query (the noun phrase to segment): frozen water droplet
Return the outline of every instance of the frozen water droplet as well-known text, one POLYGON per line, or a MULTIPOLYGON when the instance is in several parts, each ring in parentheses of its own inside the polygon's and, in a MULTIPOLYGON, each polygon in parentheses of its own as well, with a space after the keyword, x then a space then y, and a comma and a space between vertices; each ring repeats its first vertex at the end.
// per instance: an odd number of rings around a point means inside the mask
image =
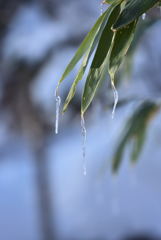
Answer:
POLYGON ((146 13, 142 14, 142 19, 145 20, 146 18, 146 13))
POLYGON ((85 122, 83 114, 81 116, 81 125, 82 139, 82 149, 83 163, 83 175, 85 176, 87 175, 86 160, 86 139, 87 133, 85 125, 85 122))
POLYGON ((58 134, 59 128, 59 119, 60 111, 61 99, 58 93, 58 87, 55 92, 55 95, 56 99, 55 97, 56 103, 56 112, 55 127, 55 134, 58 134))
POLYGON ((101 0, 100 7, 100 14, 102 17, 103 11, 103 2, 101 0))
POLYGON ((118 93, 115 86, 113 81, 111 81, 111 85, 113 90, 114 99, 114 103, 112 113, 112 119, 114 119, 116 109, 118 101, 118 93))

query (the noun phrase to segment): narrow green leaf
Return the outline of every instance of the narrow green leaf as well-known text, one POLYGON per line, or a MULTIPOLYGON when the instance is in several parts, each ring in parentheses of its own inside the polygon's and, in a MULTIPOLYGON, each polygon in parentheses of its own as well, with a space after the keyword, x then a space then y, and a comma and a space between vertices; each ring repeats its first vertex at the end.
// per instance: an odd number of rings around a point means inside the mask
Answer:
POLYGON ((148 29, 154 25, 159 19, 148 19, 147 17, 146 21, 140 21, 138 22, 134 36, 134 38, 126 56, 126 58, 124 60, 124 65, 120 75, 119 74, 119 79, 117 79, 118 81, 121 77, 122 80, 126 75, 129 79, 130 78, 132 70, 133 57, 136 50, 139 45, 140 41, 140 40, 148 29))
POLYGON ((73 82, 67 97, 65 101, 64 107, 63 108, 63 112, 65 112, 70 102, 74 96, 76 91, 76 87, 79 81, 82 79, 88 64, 90 58, 100 38, 107 21, 109 15, 113 7, 114 6, 110 6, 107 10, 106 12, 106 16, 102 22, 98 31, 95 37, 91 43, 91 46, 88 48, 86 53, 83 59, 81 66, 77 75, 73 82))
POLYGON ((106 58, 110 47, 113 35, 114 34, 111 28, 112 25, 118 15, 120 11, 120 5, 111 5, 111 8, 109 12, 109 18, 107 23, 105 27, 99 42, 95 55, 90 68, 89 74, 88 74, 83 93, 82 100, 81 111, 83 115, 87 109, 92 101, 100 82, 101 82, 102 78, 104 75, 104 68, 107 67, 107 62, 106 58))
POLYGON ((78 62, 80 60, 87 50, 92 44, 100 27, 102 22, 103 22, 106 17, 107 13, 107 11, 105 11, 103 15, 99 17, 95 24, 92 28, 90 32, 87 35, 81 44, 74 56, 66 68, 60 80, 59 81, 58 85, 64 80, 73 69, 78 62))
POLYGON ((134 141, 133 150, 131 155, 131 159, 133 162, 137 160, 141 151, 143 147, 144 142, 148 123, 157 112, 159 110, 159 106, 156 104, 152 102, 143 102, 139 107, 129 119, 125 125, 125 127, 119 144, 116 150, 113 161, 113 171, 115 172, 118 170, 122 160, 124 151, 129 142, 134 139, 134 141))
POLYGON ((116 22, 113 26, 113 29, 117 30, 115 29, 121 28, 137 19, 144 13, 148 11, 148 10, 160 2, 157 0, 128 0, 127 3, 124 8, 122 12, 116 22))
POLYGON ((137 161, 143 147, 145 139, 146 131, 146 124, 141 130, 140 128, 140 133, 139 131, 135 137, 134 135, 134 139, 133 150, 131 156, 131 160, 132 162, 136 162, 137 161))
POLYGON ((80 80, 82 79, 84 74, 89 61, 91 55, 93 51, 92 52, 91 47, 87 52, 83 60, 82 64, 76 77, 74 81, 66 98, 63 108, 63 112, 65 112, 66 111, 68 106, 75 94, 77 85, 80 80))
POLYGON ((118 29, 118 31, 116 31, 113 37, 112 44, 109 54, 109 63, 108 70, 111 78, 111 82, 114 84, 115 75, 118 70, 121 63, 129 48, 133 39, 136 25, 136 21, 134 21, 122 29, 118 29))
POLYGON ((113 4, 114 5, 124 1, 125 0, 104 0, 103 3, 108 4, 113 4))

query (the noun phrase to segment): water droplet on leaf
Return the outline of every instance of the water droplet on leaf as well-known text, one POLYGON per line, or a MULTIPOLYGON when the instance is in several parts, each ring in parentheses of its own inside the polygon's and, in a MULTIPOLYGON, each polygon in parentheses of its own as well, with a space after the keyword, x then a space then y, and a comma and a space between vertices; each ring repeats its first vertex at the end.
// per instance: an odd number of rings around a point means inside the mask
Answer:
POLYGON ((146 13, 142 14, 142 19, 145 20, 146 18, 146 13))

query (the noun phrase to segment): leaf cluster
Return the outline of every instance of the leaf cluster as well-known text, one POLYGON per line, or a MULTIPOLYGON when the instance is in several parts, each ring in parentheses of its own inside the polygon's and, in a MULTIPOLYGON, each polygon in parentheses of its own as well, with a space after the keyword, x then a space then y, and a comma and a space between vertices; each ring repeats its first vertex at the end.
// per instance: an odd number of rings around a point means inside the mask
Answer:
MULTIPOLYGON (((83 41, 68 65, 65 70, 58 84, 58 87, 74 68, 78 62, 82 59, 82 62, 79 70, 72 84, 64 104, 63 111, 67 110, 68 106, 75 94, 77 85, 84 75, 92 57, 91 64, 89 68, 82 95, 81 104, 81 115, 84 114, 90 105, 101 83, 108 73, 110 77, 111 83, 115 95, 115 77, 124 59, 126 59, 128 50, 131 49, 129 56, 131 55, 139 38, 139 34, 136 34, 135 42, 134 40, 133 42, 135 33, 137 33, 136 28, 139 23, 140 16, 156 6, 160 6, 161 2, 160 0, 104 0, 103 3, 109 5, 107 9, 98 19, 83 41)), ((149 116, 158 109, 158 104, 146 102, 141 105, 129 120, 125 128, 124 134, 116 151, 113 161, 113 170, 117 170, 120 165, 122 157, 126 145, 132 138, 134 142, 134 147, 132 153, 132 161, 136 160, 142 148, 145 137, 147 124, 149 120, 149 116)), ((146 27, 145 25, 142 33, 146 27)), ((129 58, 125 62, 127 63, 129 58)))
POLYGON ((99 17, 95 24, 85 38, 72 59, 66 68, 60 80, 59 81, 58 86, 64 80, 73 69, 78 62, 83 58, 82 63, 78 72, 73 82, 64 104, 63 111, 67 111, 66 110, 68 106, 75 94, 77 85, 84 75, 90 59, 94 51, 94 55, 89 71, 85 84, 82 96, 81 107, 81 113, 84 114, 88 108, 93 99, 100 84, 105 75, 105 74, 109 73, 111 80, 112 87, 115 81, 115 76, 123 60, 126 55, 128 50, 131 45, 139 18, 142 14, 146 12, 151 8, 159 4, 160 0, 105 0, 104 3, 109 5, 109 6, 102 16, 99 17))

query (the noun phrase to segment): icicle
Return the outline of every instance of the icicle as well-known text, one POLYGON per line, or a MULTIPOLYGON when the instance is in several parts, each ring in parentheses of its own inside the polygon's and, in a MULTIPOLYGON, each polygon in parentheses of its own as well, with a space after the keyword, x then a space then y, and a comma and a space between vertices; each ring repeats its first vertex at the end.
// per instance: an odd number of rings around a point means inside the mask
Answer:
POLYGON ((145 20, 146 18, 146 13, 142 14, 142 20, 145 20))
POLYGON ((114 84, 114 81, 111 81, 111 85, 113 90, 114 99, 114 103, 112 113, 112 119, 114 119, 116 109, 118 101, 118 93, 114 84))
POLYGON ((82 149, 83 163, 83 175, 85 176, 87 175, 86 162, 86 137, 87 133, 85 125, 85 122, 83 114, 81 114, 81 125, 82 139, 82 149))
POLYGON ((61 99, 58 93, 58 88, 57 86, 55 93, 56 100, 55 98, 56 102, 56 112, 55 127, 55 134, 58 134, 59 130, 59 121, 60 109, 61 99))
POLYGON ((100 6, 100 14, 102 17, 103 11, 103 1, 101 1, 100 6))

